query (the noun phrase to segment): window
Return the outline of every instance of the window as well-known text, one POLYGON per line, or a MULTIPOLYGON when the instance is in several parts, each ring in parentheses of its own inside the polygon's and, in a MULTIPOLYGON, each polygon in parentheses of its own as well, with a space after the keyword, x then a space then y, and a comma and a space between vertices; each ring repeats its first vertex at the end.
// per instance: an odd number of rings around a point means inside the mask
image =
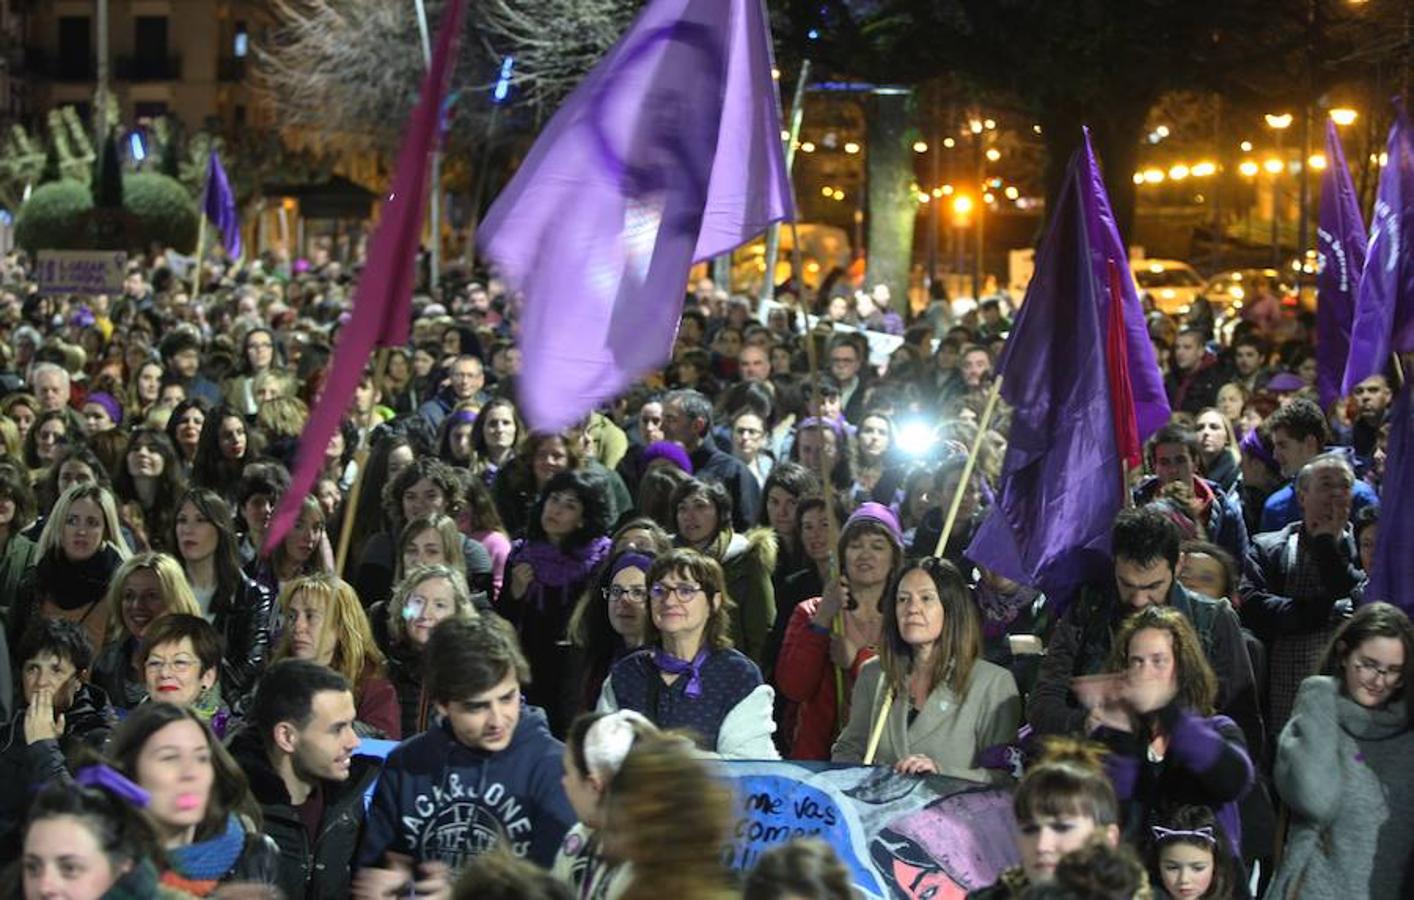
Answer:
POLYGON ((61 79, 84 79, 92 76, 94 65, 94 57, 90 16, 61 16, 58 20, 58 55, 56 76, 61 79))
POLYGON ((245 22, 237 22, 235 25, 235 30, 233 42, 233 56, 239 59, 247 57, 249 46, 249 37, 245 22))

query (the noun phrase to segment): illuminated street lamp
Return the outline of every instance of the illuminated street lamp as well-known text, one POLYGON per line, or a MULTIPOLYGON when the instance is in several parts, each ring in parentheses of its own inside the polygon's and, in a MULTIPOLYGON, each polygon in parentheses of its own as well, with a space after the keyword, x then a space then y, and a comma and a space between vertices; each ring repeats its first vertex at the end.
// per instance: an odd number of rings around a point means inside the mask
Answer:
POLYGON ((1240 163, 1239 168, 1239 172, 1243 177, 1252 178, 1259 172, 1260 168, 1256 162, 1249 159, 1240 163))
POLYGON ((1268 126, 1279 132, 1287 128, 1292 124, 1293 118, 1292 114, 1288 113, 1282 114, 1266 114, 1264 117, 1268 126))
POLYGON ((1348 126, 1354 123, 1358 117, 1357 111, 1349 108, 1334 108, 1329 111, 1330 118, 1339 126, 1348 126))
POLYGON ((1265 160, 1264 167, 1272 176, 1272 215, 1271 238, 1273 259, 1272 268, 1280 268, 1280 238, 1279 231, 1280 209, 1280 181, 1278 176, 1284 166, 1282 159, 1282 141, 1285 130, 1293 123, 1293 116, 1289 113, 1266 114, 1264 118, 1268 126, 1274 130, 1276 158, 1265 160))

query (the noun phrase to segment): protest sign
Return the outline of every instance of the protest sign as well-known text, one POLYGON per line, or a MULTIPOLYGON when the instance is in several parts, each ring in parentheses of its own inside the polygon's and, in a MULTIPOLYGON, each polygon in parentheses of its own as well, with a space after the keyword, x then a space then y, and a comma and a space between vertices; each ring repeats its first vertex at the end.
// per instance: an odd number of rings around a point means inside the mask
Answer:
POLYGON ((35 271, 35 277, 40 294, 75 294, 92 295, 121 293, 125 276, 126 254, 120 251, 73 251, 39 250, 35 271))

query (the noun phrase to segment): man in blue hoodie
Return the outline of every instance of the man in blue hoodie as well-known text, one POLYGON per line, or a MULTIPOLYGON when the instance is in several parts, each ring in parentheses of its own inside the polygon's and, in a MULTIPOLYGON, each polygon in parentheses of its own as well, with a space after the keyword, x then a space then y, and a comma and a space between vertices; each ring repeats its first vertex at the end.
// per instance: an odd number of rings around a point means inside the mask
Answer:
POLYGON ((446 878, 446 869, 459 870, 474 856, 501 846, 548 869, 565 834, 577 819, 561 785, 563 744, 551 736, 543 710, 522 704, 521 691, 530 679, 529 667, 508 626, 496 616, 485 616, 468 622, 449 620, 436 627, 425 649, 426 689, 443 723, 401 744, 388 757, 369 811, 356 860, 361 884, 386 897, 386 888, 403 889, 446 878))

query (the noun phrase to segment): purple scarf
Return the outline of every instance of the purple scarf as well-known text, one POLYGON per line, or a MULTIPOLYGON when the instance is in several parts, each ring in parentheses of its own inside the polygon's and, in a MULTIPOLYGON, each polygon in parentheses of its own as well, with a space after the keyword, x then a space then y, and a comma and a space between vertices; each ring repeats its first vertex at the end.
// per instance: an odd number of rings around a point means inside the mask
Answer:
POLYGON ((701 670, 708 657, 708 651, 704 646, 690 662, 679 659, 658 648, 653 649, 653 662, 660 671, 668 674, 689 676, 684 692, 687 697, 694 698, 700 697, 702 692, 701 677, 701 670))
POLYGON ((583 546, 567 552, 546 541, 529 541, 522 539, 515 542, 506 566, 508 571, 516 564, 523 562, 530 564, 536 573, 526 600, 539 611, 543 611, 545 588, 563 588, 586 580, 609 553, 612 543, 608 537, 596 537, 583 546))

